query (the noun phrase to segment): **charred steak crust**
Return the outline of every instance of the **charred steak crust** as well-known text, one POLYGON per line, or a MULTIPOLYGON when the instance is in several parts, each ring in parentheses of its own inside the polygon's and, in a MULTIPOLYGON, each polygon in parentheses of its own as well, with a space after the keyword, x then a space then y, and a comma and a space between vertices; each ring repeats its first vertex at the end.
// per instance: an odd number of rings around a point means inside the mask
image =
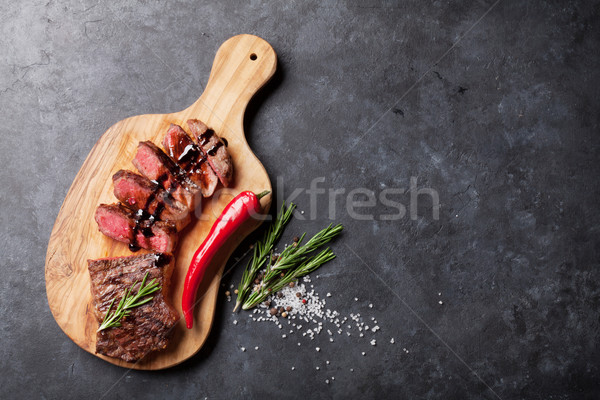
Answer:
POLYGON ((217 175, 224 186, 228 187, 232 181, 233 173, 233 162, 227 149, 227 145, 213 130, 208 128, 202 121, 195 119, 189 119, 187 124, 192 134, 197 140, 200 147, 207 155, 209 164, 217 175))
POLYGON ((148 218, 155 220, 162 220, 168 222, 173 223, 178 231, 182 229, 190 222, 191 218, 190 212, 186 206, 171 197, 162 187, 143 176, 127 170, 120 170, 113 175, 113 180, 114 194, 117 199, 128 207, 135 211, 142 210, 147 214, 148 218))
POLYGON ((219 181, 217 176, 210 165, 207 161, 207 156, 203 151, 188 135, 181 126, 172 123, 164 136, 162 144, 166 152, 188 175, 190 179, 200 187, 203 197, 210 197, 214 192, 219 181))
POLYGON ((91 291, 96 319, 101 322, 114 298, 116 306, 125 292, 133 283, 137 281, 134 291, 138 290, 143 277, 148 273, 147 283, 156 278, 162 289, 153 294, 153 300, 146 304, 132 309, 131 314, 123 319, 120 327, 112 327, 97 333, 96 352, 103 355, 120 359, 129 362, 138 361, 150 352, 163 349, 168 345, 170 335, 173 327, 179 319, 179 315, 170 303, 169 296, 170 281, 173 268, 173 258, 170 254, 158 253, 92 260, 88 260, 88 268, 91 280, 91 291))

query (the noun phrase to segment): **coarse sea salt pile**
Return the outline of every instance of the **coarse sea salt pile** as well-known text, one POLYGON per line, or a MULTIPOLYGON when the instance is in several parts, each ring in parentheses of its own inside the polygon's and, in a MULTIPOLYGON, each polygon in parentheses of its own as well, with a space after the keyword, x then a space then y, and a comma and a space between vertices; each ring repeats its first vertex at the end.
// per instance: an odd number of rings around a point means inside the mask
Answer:
MULTIPOLYGON (((294 334, 314 340, 316 335, 327 334, 329 343, 335 342, 336 336, 348 336, 357 337, 357 341, 364 341, 372 346, 377 346, 376 337, 380 337, 384 344, 395 345, 395 338, 385 337, 381 334, 379 325, 375 317, 366 317, 357 312, 342 316, 338 311, 327 308, 327 300, 322 298, 315 292, 311 277, 307 275, 293 285, 284 287, 280 292, 274 294, 247 314, 250 321, 273 323, 281 330, 281 339, 286 340, 294 334)), ((368 310, 373 310, 373 303, 368 303, 368 310)), ((321 348, 315 346, 315 352, 320 352, 321 348)), ((331 293, 327 293, 326 298, 332 297, 331 293)), ((366 356, 366 352, 362 350, 361 355, 366 356)), ((236 319, 232 324, 237 325, 238 321, 236 319)), ((291 366, 291 370, 295 370, 295 366, 291 366)), ((301 346, 301 340, 297 346, 301 346)), ((355 302, 360 299, 354 298, 355 302)), ((328 366, 329 361, 325 361, 328 366)))

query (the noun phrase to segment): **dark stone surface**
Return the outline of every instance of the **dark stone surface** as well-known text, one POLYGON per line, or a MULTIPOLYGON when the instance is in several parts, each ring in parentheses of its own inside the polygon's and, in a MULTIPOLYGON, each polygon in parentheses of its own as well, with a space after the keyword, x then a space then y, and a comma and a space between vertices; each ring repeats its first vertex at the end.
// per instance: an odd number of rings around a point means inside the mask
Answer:
MULTIPOLYGON (((353 5, 315 2, 284 5, 224 1, 209 5, 192 2, 111 2, 47 0, 0 3, 0 148, 2 160, 0 319, 0 398, 142 398, 262 398, 266 396, 308 398, 596 398, 600 397, 598 360, 600 288, 599 189, 599 2, 535 2, 501 1, 487 13, 493 1, 437 2, 357 2, 353 5), (44 266, 46 247, 55 217, 75 175, 92 146, 111 124, 134 114, 177 111, 191 104, 202 92, 217 47, 230 36, 249 32, 269 40, 280 57, 277 76, 251 105, 246 121, 247 139, 275 182, 284 182, 278 201, 324 176, 323 189, 371 189, 377 196, 386 188, 409 188, 413 176, 420 188, 434 188, 440 195, 439 219, 434 219, 431 197, 420 195, 417 219, 410 218, 410 193, 391 196, 408 208, 405 217, 390 221, 380 217, 398 211, 377 201, 375 208, 358 210, 376 216, 371 220, 357 220, 348 213, 346 195, 337 196, 335 220, 346 224, 346 233, 333 246, 339 257, 321 270, 314 290, 333 293, 327 305, 343 313, 358 312, 375 317, 381 327, 376 348, 353 335, 329 344, 327 336, 284 341, 276 325, 250 323, 245 315, 232 315, 231 304, 219 297, 216 320, 209 341, 197 356, 177 367, 159 373, 127 371, 104 362, 76 347, 54 322, 45 297, 44 266), (332 364, 316 371, 326 358, 332 364)), ((304 190, 295 200, 306 214, 293 221, 285 237, 322 228, 332 211, 325 194, 318 197, 313 220, 310 216, 310 197, 304 190)), ((224 278, 225 285, 239 282, 240 265, 224 278)))

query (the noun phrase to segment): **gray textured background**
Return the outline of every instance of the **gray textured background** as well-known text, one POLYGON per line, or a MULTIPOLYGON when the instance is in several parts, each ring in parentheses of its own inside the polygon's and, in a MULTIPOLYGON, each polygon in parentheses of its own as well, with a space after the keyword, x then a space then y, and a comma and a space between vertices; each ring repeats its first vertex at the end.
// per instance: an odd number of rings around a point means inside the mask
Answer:
MULTIPOLYGON (((431 2, 296 2, 292 5, 251 2, 124 2, 52 0, 0 3, 0 135, 2 198, 0 241, 0 398, 137 398, 259 398, 264 397, 335 398, 595 398, 599 397, 599 219, 599 2, 500 1, 487 15, 493 1, 431 2), (190 361, 164 372, 127 372, 82 351, 63 334, 48 310, 44 281, 44 257, 53 222, 70 184, 92 146, 110 125, 130 115, 179 111, 197 99, 206 83, 215 51, 225 39, 239 33, 255 33, 270 42, 279 56, 278 74, 252 103, 245 122, 248 141, 275 181, 281 176, 286 197, 296 188, 306 188, 314 177, 325 177, 324 188, 408 188, 410 176, 418 177, 419 187, 432 187, 440 193, 440 220, 432 219, 432 202, 423 196, 417 220, 382 221, 380 216, 390 211, 378 204, 373 222, 350 219, 340 196, 336 220, 348 228, 334 246, 339 258, 323 268, 314 289, 335 294, 327 304, 343 313, 360 312, 377 317, 382 333, 376 349, 355 337, 329 344, 323 335, 302 347, 282 340, 276 325, 251 323, 230 313, 231 304, 219 298, 215 325, 205 348, 190 361), (325 359, 332 360, 326 371, 313 368, 325 359), (332 374, 337 380, 328 386, 323 380, 332 374), (239 351, 258 345, 261 351, 239 351), (392 335, 398 344, 385 345, 392 335)), ((328 219, 325 197, 321 197, 316 221, 293 221, 287 235, 319 229, 328 219)), ((237 283, 242 271, 238 265, 223 283, 237 283)), ((309 197, 304 193, 294 200, 308 210, 309 197)), ((408 206, 409 194, 399 200, 408 206)))

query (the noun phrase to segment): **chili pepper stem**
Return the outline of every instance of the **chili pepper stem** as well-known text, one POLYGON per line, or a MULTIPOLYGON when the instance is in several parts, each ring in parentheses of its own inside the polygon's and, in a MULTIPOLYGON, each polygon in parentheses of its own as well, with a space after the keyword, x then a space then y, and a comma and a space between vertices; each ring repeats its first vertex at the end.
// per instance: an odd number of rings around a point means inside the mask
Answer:
POLYGON ((259 199, 259 200, 263 197, 269 194, 271 192, 267 190, 265 191, 264 191, 258 194, 256 194, 257 199, 259 199))

